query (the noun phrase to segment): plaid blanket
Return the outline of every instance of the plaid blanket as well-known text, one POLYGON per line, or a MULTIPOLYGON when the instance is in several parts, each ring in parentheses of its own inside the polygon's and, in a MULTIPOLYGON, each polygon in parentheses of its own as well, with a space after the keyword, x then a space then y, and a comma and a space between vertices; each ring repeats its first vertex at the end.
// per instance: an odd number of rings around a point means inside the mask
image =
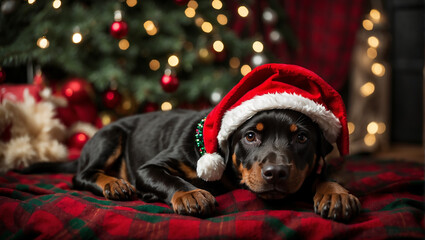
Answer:
POLYGON ((352 174, 348 188, 360 198, 363 208, 361 214, 350 223, 340 223, 323 219, 313 213, 312 200, 297 202, 287 200, 277 204, 266 203, 247 190, 238 190, 216 197, 219 204, 217 216, 205 219, 176 215, 167 205, 160 203, 149 204, 139 200, 127 202, 109 201, 88 192, 76 191, 71 188, 72 175, 66 174, 34 175, 22 175, 12 172, 0 176, 0 239, 118 239, 127 238, 160 239, 230 238, 245 239, 302 239, 306 238, 317 239, 381 239, 394 238, 425 239, 424 222, 424 166, 420 164, 391 161, 376 161, 368 158, 347 159, 345 169, 352 174))

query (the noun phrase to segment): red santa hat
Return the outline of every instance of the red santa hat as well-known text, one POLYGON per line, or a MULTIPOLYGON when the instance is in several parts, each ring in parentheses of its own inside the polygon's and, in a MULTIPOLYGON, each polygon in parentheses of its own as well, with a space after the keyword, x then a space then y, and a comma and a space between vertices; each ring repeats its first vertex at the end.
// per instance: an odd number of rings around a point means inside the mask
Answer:
POLYGON ((325 137, 330 143, 336 143, 341 156, 348 154, 348 132, 345 107, 341 97, 329 84, 316 74, 304 68, 295 65, 277 64, 267 64, 256 68, 244 77, 220 102, 206 117, 203 128, 203 135, 205 154, 197 161, 197 173, 199 177, 207 181, 219 180, 226 166, 224 159, 219 153, 219 149, 226 149, 229 137, 239 126, 259 112, 274 109, 290 109, 303 113, 317 123, 322 130, 325 137))

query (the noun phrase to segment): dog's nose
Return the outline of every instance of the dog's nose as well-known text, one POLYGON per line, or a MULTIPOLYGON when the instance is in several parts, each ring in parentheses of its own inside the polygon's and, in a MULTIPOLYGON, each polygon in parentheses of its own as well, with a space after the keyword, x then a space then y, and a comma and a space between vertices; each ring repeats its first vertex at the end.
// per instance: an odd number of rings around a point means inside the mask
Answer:
POLYGON ((269 183, 277 183, 277 182, 285 180, 288 176, 288 174, 289 170, 287 166, 283 165, 267 165, 262 168, 262 177, 269 183))

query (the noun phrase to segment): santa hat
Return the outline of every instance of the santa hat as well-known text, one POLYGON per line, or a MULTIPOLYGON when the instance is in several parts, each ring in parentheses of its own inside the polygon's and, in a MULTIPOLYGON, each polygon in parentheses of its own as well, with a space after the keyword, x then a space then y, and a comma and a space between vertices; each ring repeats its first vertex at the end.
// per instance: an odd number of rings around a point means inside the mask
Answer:
POLYGON ((329 84, 316 74, 304 68, 295 65, 277 64, 267 64, 256 68, 244 77, 220 102, 206 117, 203 128, 203 137, 205 153, 197 162, 197 173, 199 177, 207 181, 214 181, 220 179, 226 166, 224 159, 219 153, 219 148, 223 150, 227 148, 228 139, 235 130, 258 112, 275 109, 290 109, 303 113, 319 125, 327 141, 337 144, 340 155, 348 155, 348 132, 345 107, 341 97, 329 84))

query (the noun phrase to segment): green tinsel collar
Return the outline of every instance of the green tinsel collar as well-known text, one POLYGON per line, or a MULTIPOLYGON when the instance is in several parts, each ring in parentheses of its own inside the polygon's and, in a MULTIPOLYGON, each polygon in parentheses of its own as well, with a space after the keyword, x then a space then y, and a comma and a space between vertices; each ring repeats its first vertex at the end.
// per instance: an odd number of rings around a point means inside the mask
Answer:
POLYGON ((196 144, 198 150, 202 157, 206 152, 203 137, 203 131, 204 125, 206 118, 205 116, 198 124, 196 130, 195 138, 196 144))

